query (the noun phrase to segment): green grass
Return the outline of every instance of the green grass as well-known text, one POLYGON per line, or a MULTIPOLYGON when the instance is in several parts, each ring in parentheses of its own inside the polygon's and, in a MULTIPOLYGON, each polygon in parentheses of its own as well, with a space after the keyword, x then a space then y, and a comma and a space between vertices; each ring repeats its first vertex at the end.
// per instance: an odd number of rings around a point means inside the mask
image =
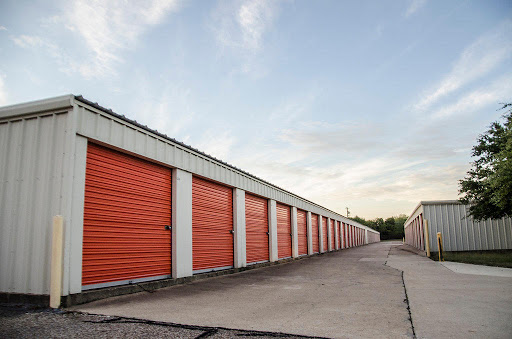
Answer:
MULTIPOLYGON (((492 251, 477 251, 455 252, 444 252, 445 261, 449 261, 473 264, 502 267, 512 268, 512 250, 496 250, 492 251)), ((438 259, 438 252, 431 252, 431 259, 437 261, 438 259)))

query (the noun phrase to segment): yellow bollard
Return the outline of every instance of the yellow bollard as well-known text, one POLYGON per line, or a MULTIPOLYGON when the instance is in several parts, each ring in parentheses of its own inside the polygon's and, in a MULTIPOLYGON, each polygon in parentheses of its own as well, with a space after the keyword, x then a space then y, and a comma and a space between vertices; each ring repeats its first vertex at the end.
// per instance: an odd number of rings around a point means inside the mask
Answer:
POLYGON ((438 249, 439 257, 439 261, 444 261, 443 247, 442 244, 442 237, 441 232, 438 232, 437 235, 438 249))

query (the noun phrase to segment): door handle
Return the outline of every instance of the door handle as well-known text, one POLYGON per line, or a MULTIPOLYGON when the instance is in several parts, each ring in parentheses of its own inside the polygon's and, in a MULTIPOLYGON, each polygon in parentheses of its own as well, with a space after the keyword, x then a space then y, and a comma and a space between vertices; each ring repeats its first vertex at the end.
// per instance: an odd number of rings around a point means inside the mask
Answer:
POLYGON ((167 225, 165 225, 164 228, 166 230, 171 230, 171 226, 167 225))
POLYGON ((234 234, 234 230, 230 230, 230 233, 233 234, 234 234))

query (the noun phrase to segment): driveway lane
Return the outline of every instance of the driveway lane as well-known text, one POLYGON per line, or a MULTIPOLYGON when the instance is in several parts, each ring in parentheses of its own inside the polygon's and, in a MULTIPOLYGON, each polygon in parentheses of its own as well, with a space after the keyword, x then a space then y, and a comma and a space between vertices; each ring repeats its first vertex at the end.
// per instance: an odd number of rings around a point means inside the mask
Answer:
POLYGON ((413 322, 417 338, 512 338, 512 277, 491 276, 493 270, 484 266, 471 265, 473 270, 480 270, 479 274, 490 274, 480 275, 457 273, 440 264, 421 255, 413 254, 416 250, 406 245, 392 248, 388 259, 387 265, 404 271, 404 279, 410 305, 413 322))
POLYGON ((276 332, 336 338, 412 338, 412 330, 404 300, 405 296, 400 272, 384 265, 392 243, 384 242, 340 251, 289 263, 196 281, 186 284, 160 289, 153 293, 144 292, 107 299, 73 307, 70 309, 96 314, 123 316, 184 324, 276 332))

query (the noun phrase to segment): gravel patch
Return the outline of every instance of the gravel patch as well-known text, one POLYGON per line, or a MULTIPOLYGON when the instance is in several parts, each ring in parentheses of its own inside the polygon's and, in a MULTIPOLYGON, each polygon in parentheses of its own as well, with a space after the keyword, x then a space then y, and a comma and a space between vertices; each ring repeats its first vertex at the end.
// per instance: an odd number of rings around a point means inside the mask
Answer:
POLYGON ((57 338, 149 338, 242 338, 308 338, 304 337, 276 333, 256 332, 192 326, 112 316, 98 315, 76 312, 70 312, 59 310, 44 309, 35 306, 27 305, 0 304, 0 338, 32 338, 36 337, 57 338))

